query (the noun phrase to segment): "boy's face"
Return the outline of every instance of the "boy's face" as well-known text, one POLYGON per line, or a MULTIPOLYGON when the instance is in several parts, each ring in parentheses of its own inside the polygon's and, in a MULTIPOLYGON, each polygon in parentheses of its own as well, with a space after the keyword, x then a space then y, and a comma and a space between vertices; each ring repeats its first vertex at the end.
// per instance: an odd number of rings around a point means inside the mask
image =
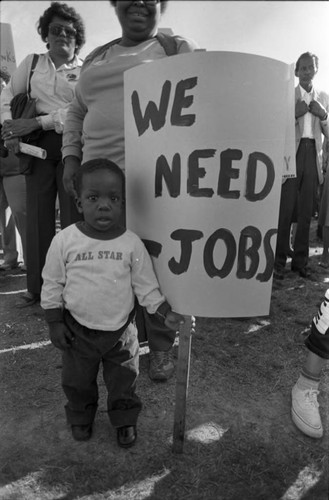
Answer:
POLYGON ((96 171, 84 174, 82 181, 81 192, 77 200, 77 207, 80 213, 83 213, 85 222, 92 228, 97 231, 110 233, 120 226, 123 203, 123 188, 121 178, 116 174, 105 169, 100 169, 96 171))

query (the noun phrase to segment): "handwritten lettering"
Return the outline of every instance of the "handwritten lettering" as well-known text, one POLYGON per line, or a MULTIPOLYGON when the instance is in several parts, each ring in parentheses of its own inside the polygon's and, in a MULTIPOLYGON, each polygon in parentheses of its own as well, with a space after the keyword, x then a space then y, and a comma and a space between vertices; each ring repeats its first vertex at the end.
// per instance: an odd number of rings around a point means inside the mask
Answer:
MULTIPOLYGON (((172 84, 167 80, 163 83, 159 105, 158 107, 154 101, 149 101, 146 106, 144 116, 142 112, 139 95, 137 91, 132 91, 131 99, 132 109, 139 137, 143 135, 148 129, 151 123, 154 131, 158 131, 165 125, 168 109, 172 84)), ((182 114, 183 108, 189 108, 193 102, 193 96, 185 94, 186 90, 194 88, 197 84, 197 77, 179 81, 176 86, 171 116, 171 125, 176 126, 190 126, 195 123, 195 114, 182 114)))
MULTIPOLYGON (((267 282, 271 277, 273 271, 274 257, 274 251, 271 242, 272 237, 277 233, 277 229, 268 229, 263 237, 259 229, 253 226, 247 226, 241 230, 238 245, 231 231, 225 228, 220 228, 213 232, 204 244, 203 257, 203 266, 206 273, 210 278, 219 278, 224 279, 231 273, 236 263, 236 277, 241 280, 249 280, 253 278, 261 282, 267 282), (257 274, 259 268, 261 251, 265 258, 265 268, 257 274), (220 257, 223 261, 222 267, 217 267, 214 258, 216 247, 218 253, 216 258, 220 257), (218 242, 223 242, 224 246, 222 245, 218 251, 218 242), (225 248, 224 253, 221 248, 225 248)), ((180 243, 180 259, 176 260, 173 256, 168 262, 168 267, 171 272, 176 275, 180 275, 188 272, 193 252, 193 243, 204 238, 204 235, 202 231, 191 229, 178 229, 170 234, 171 239, 180 243)), ((162 246, 157 242, 148 240, 148 249, 151 256, 157 258, 161 255, 162 246), (156 254, 151 250, 156 248, 156 254)))
POLYGON ((8 50, 6 50, 5 53, 1 53, 1 63, 5 62, 10 63, 16 63, 16 60, 14 54, 8 50))
POLYGON ((289 170, 290 156, 288 158, 285 156, 284 155, 284 160, 286 168, 286 170, 289 170))
MULTIPOLYGON (((275 179, 275 169, 272 161, 266 154, 259 152, 253 152, 248 156, 246 168, 246 176, 244 197, 249 201, 254 202, 262 200, 268 196, 273 186, 275 179), (263 188, 258 192, 256 192, 256 181, 258 169, 263 167, 266 169, 266 179, 263 188)), ((173 157, 171 169, 165 156, 161 155, 156 161, 155 174, 155 198, 162 196, 163 192, 162 180, 166 184, 168 192, 171 197, 175 198, 181 194, 181 159, 178 152, 173 157)), ((215 149, 194 150, 189 156, 187 163, 188 174, 186 193, 193 197, 213 197, 214 191, 212 187, 206 187, 200 188, 199 183, 199 179, 205 179, 207 173, 206 168, 200 165, 200 160, 206 160, 214 157, 216 153, 215 149)), ((240 173, 240 169, 232 166, 233 161, 241 160, 243 156, 242 151, 238 149, 228 149, 220 153, 220 158, 217 191, 217 195, 225 199, 236 199, 240 198, 240 190, 231 190, 231 179, 239 179, 240 173)))

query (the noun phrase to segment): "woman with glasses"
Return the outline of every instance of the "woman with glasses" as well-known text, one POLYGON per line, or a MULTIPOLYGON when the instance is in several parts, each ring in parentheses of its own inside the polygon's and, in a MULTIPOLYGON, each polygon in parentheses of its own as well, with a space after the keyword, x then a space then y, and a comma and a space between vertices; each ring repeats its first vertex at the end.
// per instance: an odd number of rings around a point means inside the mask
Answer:
POLYGON ((18 154, 20 138, 39 130, 37 145, 48 152, 45 160, 31 157, 30 166, 30 174, 26 175, 27 207, 27 292, 24 296, 22 306, 31 305, 39 301, 42 283, 41 274, 48 248, 55 233, 56 215, 56 199, 58 194, 61 224, 62 228, 80 219, 74 202, 64 189, 62 180, 63 168, 61 154, 63 126, 68 107, 74 96, 75 89, 80 73, 82 62, 77 56, 85 41, 85 28, 81 17, 73 8, 64 3, 52 2, 50 6, 39 19, 37 30, 42 39, 46 44, 48 51, 39 55, 30 80, 30 96, 36 98, 37 118, 12 120, 10 105, 12 97, 19 93, 26 92, 28 79, 31 72, 33 53, 27 56, 12 75, 10 82, 1 95, 1 118, 3 122, 2 135, 8 149, 18 154))
MULTIPOLYGON (((125 170, 124 143, 124 100, 123 75, 126 70, 141 64, 164 58, 168 55, 191 52, 197 48, 196 43, 179 36, 166 37, 168 46, 157 36, 159 23, 168 2, 156 0, 144 1, 121 1, 111 1, 123 33, 121 38, 96 49, 85 60, 76 90, 76 96, 69 108, 63 136, 64 184, 70 194, 75 195, 74 176, 82 163, 100 157, 109 159, 119 165, 121 169, 125 170), (172 50, 169 54, 169 44, 172 50)), ((172 348, 176 333, 158 324, 144 311, 138 318, 144 317, 146 334, 150 350, 150 364, 149 375, 152 380, 165 381, 173 374, 174 369, 172 348)), ((139 338, 143 338, 141 323, 139 323, 139 338)))

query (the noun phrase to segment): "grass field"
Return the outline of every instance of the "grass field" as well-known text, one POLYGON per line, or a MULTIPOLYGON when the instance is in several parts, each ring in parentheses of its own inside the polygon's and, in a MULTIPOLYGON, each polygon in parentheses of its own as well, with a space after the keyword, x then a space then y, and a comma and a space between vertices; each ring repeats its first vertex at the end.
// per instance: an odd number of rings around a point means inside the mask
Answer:
POLYGON ((197 318, 192 344, 190 377, 186 416, 186 433, 183 454, 173 454, 172 439, 175 402, 175 377, 167 383, 159 385, 150 381, 147 374, 148 360, 147 348, 143 350, 138 391, 144 406, 139 420, 137 445, 128 451, 117 448, 114 430, 109 426, 105 406, 105 387, 100 377, 100 402, 92 439, 86 443, 74 442, 66 425, 63 408, 64 400, 60 384, 61 354, 49 344, 42 310, 37 306, 25 309, 16 309, 20 293, 25 287, 25 276, 16 273, 0 275, 0 366, 1 408, 0 453, 1 473, 0 500, 314 500, 328 500, 328 432, 329 370, 324 371, 319 399, 325 430, 324 439, 314 440, 303 435, 295 428, 290 419, 290 391, 297 377, 306 352, 303 344, 312 318, 329 283, 328 271, 318 266, 319 243, 313 239, 311 265, 314 272, 312 280, 304 280, 289 271, 283 283, 273 286, 270 317, 247 319, 213 319, 197 318))

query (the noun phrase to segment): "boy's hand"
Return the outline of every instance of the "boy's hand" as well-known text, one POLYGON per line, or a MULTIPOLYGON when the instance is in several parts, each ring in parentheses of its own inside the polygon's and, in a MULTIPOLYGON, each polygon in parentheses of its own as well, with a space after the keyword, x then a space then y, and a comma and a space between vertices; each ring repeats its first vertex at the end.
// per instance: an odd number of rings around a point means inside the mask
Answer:
POLYGON ((169 329, 177 331, 181 325, 185 323, 185 320, 183 316, 175 312, 170 310, 168 312, 164 321, 165 324, 169 329))
POLYGON ((59 349, 64 351, 71 348, 72 342, 74 341, 74 337, 63 322, 54 322, 49 324, 49 331, 50 339, 53 345, 59 349))

